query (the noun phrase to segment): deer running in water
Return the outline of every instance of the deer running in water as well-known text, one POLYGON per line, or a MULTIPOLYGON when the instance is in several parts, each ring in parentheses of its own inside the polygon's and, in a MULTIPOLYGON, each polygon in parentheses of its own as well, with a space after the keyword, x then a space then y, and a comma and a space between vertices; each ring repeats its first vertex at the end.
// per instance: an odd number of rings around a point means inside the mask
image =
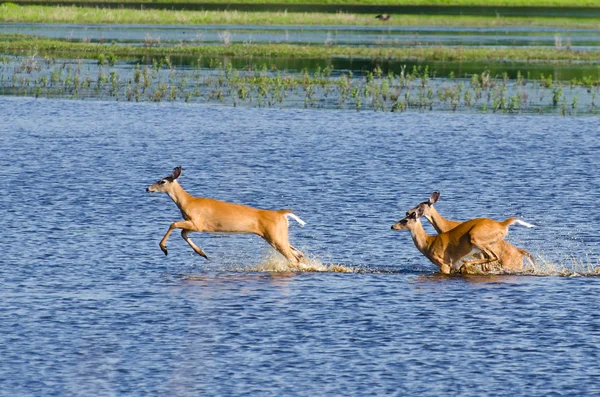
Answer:
POLYGON ((420 217, 423 216, 423 208, 417 206, 415 211, 410 213, 392 226, 392 230, 409 230, 415 245, 423 255, 440 268, 441 273, 448 274, 459 271, 463 265, 469 266, 477 264, 488 264, 499 259, 496 251, 496 244, 504 239, 510 225, 517 223, 527 227, 534 226, 516 218, 509 218, 502 222, 498 222, 488 218, 480 218, 467 221, 448 231, 432 237, 426 233, 420 221, 420 217), (464 259, 477 252, 482 252, 485 257, 466 262, 464 259))
MULTIPOLYGON (((526 250, 516 247, 504 240, 500 240, 493 248, 499 257, 499 263, 503 270, 518 271, 523 269, 523 258, 526 257, 534 265, 534 257, 526 250)), ((441 193, 437 192, 433 192, 428 200, 421 203, 407 212, 407 215, 417 211, 418 208, 422 209, 423 215, 432 225, 438 233, 442 233, 447 232, 461 224, 463 222, 453 221, 441 216, 433 206, 439 199, 441 193)))
POLYGON ((189 232, 230 233, 252 233, 261 237, 293 264, 298 265, 304 256, 302 252, 290 245, 288 237, 288 216, 297 221, 303 227, 305 222, 288 209, 280 210, 264 210, 242 205, 225 202, 208 198, 196 197, 186 192, 177 181, 183 169, 179 166, 174 169, 172 174, 147 187, 146 192, 162 192, 167 193, 181 211, 184 221, 173 222, 164 236, 159 245, 164 254, 168 254, 166 243, 170 235, 174 229, 182 229, 181 236, 198 254, 208 259, 207 255, 188 237, 189 232))

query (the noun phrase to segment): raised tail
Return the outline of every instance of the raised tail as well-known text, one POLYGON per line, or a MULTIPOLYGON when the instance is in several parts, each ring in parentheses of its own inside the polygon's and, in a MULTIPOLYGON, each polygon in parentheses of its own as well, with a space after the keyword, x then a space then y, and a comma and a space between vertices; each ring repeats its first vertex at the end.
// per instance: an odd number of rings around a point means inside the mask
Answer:
POLYGON ((303 227, 306 225, 306 222, 304 221, 296 215, 290 210, 283 210, 281 211, 286 218, 291 218, 298 222, 302 228, 303 227))
POLYGON ((503 225, 507 227, 515 223, 526 227, 531 228, 535 227, 535 225, 529 223, 514 217, 511 217, 502 222, 503 225))

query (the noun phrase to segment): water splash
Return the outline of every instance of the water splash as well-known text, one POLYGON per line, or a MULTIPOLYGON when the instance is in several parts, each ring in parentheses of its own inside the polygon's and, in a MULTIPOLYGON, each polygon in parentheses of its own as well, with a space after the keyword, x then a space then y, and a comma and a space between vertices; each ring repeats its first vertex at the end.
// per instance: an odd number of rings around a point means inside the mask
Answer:
POLYGON ((558 262, 546 258, 538 255, 535 259, 535 265, 528 264, 524 267, 523 271, 518 273, 525 275, 548 276, 580 277, 585 276, 600 276, 600 262, 595 262, 586 256, 585 260, 582 260, 572 255, 558 262))
POLYGON ((344 273, 362 273, 369 272, 369 269, 361 266, 350 266, 341 264, 327 263, 323 263, 320 258, 312 257, 305 257, 298 266, 292 264, 276 253, 272 253, 261 260, 258 264, 247 266, 235 266, 229 269, 233 271, 252 272, 288 273, 305 272, 321 272, 344 273))

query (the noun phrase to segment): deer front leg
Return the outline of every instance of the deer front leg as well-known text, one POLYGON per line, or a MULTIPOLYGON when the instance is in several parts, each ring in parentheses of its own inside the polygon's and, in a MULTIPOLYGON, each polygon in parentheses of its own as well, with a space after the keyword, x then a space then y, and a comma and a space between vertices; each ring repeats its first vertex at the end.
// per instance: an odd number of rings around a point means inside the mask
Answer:
POLYGON ((440 273, 445 274, 451 274, 452 265, 444 263, 440 265, 439 264, 440 273))
POLYGON ((453 264, 452 262, 448 262, 448 260, 442 256, 434 255, 436 256, 427 256, 428 259, 435 265, 439 268, 441 274, 452 274, 453 264))
POLYGON ((196 246, 194 242, 188 237, 188 233, 191 231, 187 229, 183 229, 181 233, 182 238, 193 248, 196 253, 205 258, 208 259, 207 255, 205 254, 203 250, 196 246))
POLYGON ((164 253, 166 255, 168 255, 168 251, 166 245, 166 243, 170 235, 174 229, 193 229, 194 227, 191 221, 181 221, 179 222, 173 222, 170 226, 168 230, 161 241, 160 241, 159 245, 161 249, 164 253))

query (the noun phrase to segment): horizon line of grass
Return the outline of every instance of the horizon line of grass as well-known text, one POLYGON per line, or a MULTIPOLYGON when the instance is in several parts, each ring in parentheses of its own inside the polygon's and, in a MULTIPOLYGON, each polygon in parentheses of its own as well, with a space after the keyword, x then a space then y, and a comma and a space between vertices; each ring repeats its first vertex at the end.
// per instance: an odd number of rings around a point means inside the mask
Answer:
POLYGON ((369 15, 342 13, 307 13, 273 12, 215 11, 197 11, 116 9, 70 6, 20 6, 1 4, 0 9, 0 23, 49 23, 126 24, 185 25, 294 25, 330 25, 348 26, 352 25, 367 26, 447 26, 493 27, 498 26, 531 26, 565 28, 582 28, 597 29, 600 24, 600 18, 584 18, 522 17, 490 16, 461 16, 429 15, 404 15, 393 18, 386 22, 382 22, 369 15))
POLYGON ((0 52, 11 54, 36 53, 42 55, 57 55, 67 58, 77 57, 88 58, 96 58, 101 55, 109 55, 123 57, 146 56, 220 56, 247 57, 276 57, 313 59, 320 58, 355 58, 417 61, 488 62, 513 63, 517 62, 554 64, 575 62, 584 63, 600 63, 600 51, 590 51, 582 52, 565 49, 549 48, 455 48, 443 47, 397 48, 293 45, 287 44, 247 44, 187 46, 155 46, 151 47, 114 45, 73 42, 27 36, 0 35, 0 52))
MULTIPOLYGON (((271 4, 283 5, 287 4, 294 5, 350 5, 354 6, 358 5, 377 6, 415 6, 458 7, 562 7, 577 8, 600 7, 600 0, 578 0, 577 4, 573 4, 573 0, 101 0, 105 3, 163 3, 218 4, 264 5, 271 4)), ((97 0, 68 0, 83 4, 93 2, 97 3, 97 0)), ((39 0, 18 0, 20 4, 39 0)), ((61 2, 61 0, 44 0, 48 3, 61 2)))

